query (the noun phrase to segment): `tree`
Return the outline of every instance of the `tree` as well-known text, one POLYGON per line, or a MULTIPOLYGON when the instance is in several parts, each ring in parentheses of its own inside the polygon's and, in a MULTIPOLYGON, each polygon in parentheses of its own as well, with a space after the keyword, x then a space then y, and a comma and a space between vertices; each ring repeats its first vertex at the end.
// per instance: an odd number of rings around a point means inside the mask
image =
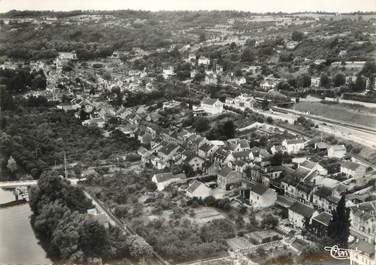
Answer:
POLYGON ((270 162, 272 166, 278 166, 282 165, 283 160, 283 156, 282 152, 278 152, 276 153, 275 153, 273 157, 272 157, 270 162))
POLYGON ((346 82, 346 78, 344 74, 342 73, 338 73, 334 76, 333 81, 334 87, 338 87, 344 85, 346 82))
POLYGON ((102 257, 105 253, 108 247, 108 240, 104 226, 99 224, 96 220, 88 219, 83 222, 84 223, 80 226, 79 231, 80 238, 79 243, 80 247, 87 256, 96 257, 102 257))
POLYGON ((297 80, 297 86, 300 87, 305 88, 310 87, 311 83, 311 77, 307 74, 303 74, 299 76, 297 80))
POLYGON ((210 128, 209 121, 208 119, 204 117, 202 117, 198 118, 195 122, 194 120, 193 126, 196 130, 198 132, 202 132, 206 131, 210 128))
POLYGON ((367 77, 369 78, 373 77, 376 73, 376 66, 375 62, 371 61, 367 61, 362 70, 361 73, 362 74, 367 77))
POLYGON ((270 214, 269 214, 262 220, 261 225, 263 228, 272 229, 273 229, 277 226, 278 226, 279 221, 278 218, 270 214))
POLYGON ((360 74, 358 74, 355 83, 353 86, 353 90, 358 91, 364 91, 366 88, 367 83, 365 78, 360 74))
POLYGON ((0 85, 0 109, 3 110, 14 110, 15 108, 15 106, 14 101, 12 96, 7 89, 5 85, 0 85))
POLYGON ((244 62, 250 63, 254 61, 255 59, 255 55, 251 49, 249 48, 245 48, 241 56, 241 61, 244 62))
POLYGON ((201 32, 199 35, 199 42, 203 42, 206 41, 206 36, 205 32, 201 32))
POLYGON ((338 203, 336 208, 333 212, 332 215, 333 217, 329 224, 328 231, 328 236, 335 241, 335 242, 339 247, 343 248, 347 248, 349 235, 350 235, 350 209, 346 207, 346 199, 345 195, 343 195, 338 203))
POLYGON ((330 88, 331 82, 330 78, 324 73, 320 76, 320 86, 326 88, 330 88))
POLYGON ((299 31, 294 31, 291 36, 291 39, 294 41, 302 41, 304 37, 304 33, 299 31))
POLYGON ((261 106, 264 111, 265 110, 269 110, 269 102, 266 98, 262 101, 261 106))
POLYGON ((234 138, 235 134, 235 126, 232 120, 229 120, 225 122, 222 127, 223 134, 226 138, 227 139, 234 138))
POLYGON ((153 250, 151 246, 141 237, 140 236, 130 235, 127 240, 128 244, 129 252, 131 256, 135 258, 146 257, 150 257, 152 254, 153 250))

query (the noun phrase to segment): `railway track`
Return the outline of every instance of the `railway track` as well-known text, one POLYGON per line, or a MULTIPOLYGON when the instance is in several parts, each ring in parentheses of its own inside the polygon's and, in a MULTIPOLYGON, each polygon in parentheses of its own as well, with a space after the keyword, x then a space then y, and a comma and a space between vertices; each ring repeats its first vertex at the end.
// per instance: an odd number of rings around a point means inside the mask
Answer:
POLYGON ((355 129, 364 132, 374 134, 376 134, 376 129, 374 129, 367 127, 356 125, 350 124, 345 122, 337 121, 331 119, 315 116, 317 115, 312 115, 299 112, 286 109, 284 109, 276 107, 272 107, 273 111, 286 114, 287 113, 295 115, 299 115, 310 119, 334 125, 344 126, 345 127, 355 129))

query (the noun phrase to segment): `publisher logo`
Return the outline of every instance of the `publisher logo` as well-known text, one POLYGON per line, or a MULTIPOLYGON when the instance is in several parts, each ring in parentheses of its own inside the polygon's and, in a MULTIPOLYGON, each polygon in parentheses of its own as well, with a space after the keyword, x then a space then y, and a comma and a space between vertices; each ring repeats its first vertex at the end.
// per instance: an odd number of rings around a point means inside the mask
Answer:
POLYGON ((330 252, 330 254, 334 259, 343 260, 350 259, 350 251, 354 251, 354 250, 342 248, 339 248, 338 245, 335 245, 331 247, 325 247, 324 249, 329 252, 330 252))

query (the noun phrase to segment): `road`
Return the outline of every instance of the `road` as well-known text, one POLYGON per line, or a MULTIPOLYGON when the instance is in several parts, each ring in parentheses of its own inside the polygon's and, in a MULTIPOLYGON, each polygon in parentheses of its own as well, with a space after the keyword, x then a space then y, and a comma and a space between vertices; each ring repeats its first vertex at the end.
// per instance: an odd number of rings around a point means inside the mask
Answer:
MULTIPOLYGON (((85 196, 89 199, 90 199, 93 204, 96 208, 99 213, 104 213, 112 226, 115 226, 119 228, 124 232, 132 235, 139 236, 130 226, 125 224, 112 214, 112 213, 104 204, 104 203, 95 198, 88 193, 88 192, 84 191, 85 196)), ((152 254, 153 254, 152 264, 161 265, 170 265, 170 263, 165 260, 157 253, 153 250, 152 254)))

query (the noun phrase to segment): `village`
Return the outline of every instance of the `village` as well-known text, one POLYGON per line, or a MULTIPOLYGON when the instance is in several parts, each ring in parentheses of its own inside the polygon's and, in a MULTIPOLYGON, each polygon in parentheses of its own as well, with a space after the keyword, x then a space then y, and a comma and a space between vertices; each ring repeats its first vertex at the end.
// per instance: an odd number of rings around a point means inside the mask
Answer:
MULTIPOLYGON (((70 161, 64 177, 82 178, 82 188, 104 204, 120 220, 128 224, 137 232, 138 225, 155 226, 158 220, 162 225, 175 221, 178 228, 186 221, 190 226, 201 229, 211 222, 227 222, 234 231, 224 236, 225 246, 210 254, 216 258, 222 255, 224 260, 236 259, 248 264, 261 264, 285 258, 299 262, 299 257, 320 252, 325 247, 331 247, 330 232, 333 214, 341 204, 348 208, 351 222, 348 245, 351 264, 374 265, 376 228, 376 183, 375 157, 361 155, 363 148, 373 150, 375 127, 338 120, 342 123, 335 123, 329 118, 291 109, 294 104, 314 98, 320 102, 327 97, 338 104, 348 104, 355 99, 363 108, 374 107, 375 102, 358 100, 373 96, 376 70, 372 61, 350 53, 358 46, 376 44, 375 34, 365 32, 355 40, 351 32, 322 32, 314 34, 316 28, 335 22, 318 17, 266 16, 235 20, 205 30, 207 35, 190 44, 175 44, 152 51, 136 47, 127 51, 113 50, 107 57, 83 60, 77 51, 58 51, 54 60, 17 60, 9 58, 3 60, 0 68, 15 70, 27 67, 30 72, 43 71, 46 80, 45 89, 29 90, 21 96, 26 99, 43 97, 54 104, 52 108, 68 113, 83 126, 97 128, 104 139, 119 133, 134 149, 113 154, 107 160, 84 162, 70 161), (340 49, 335 59, 294 56, 290 53, 304 44, 304 37, 314 42, 318 39, 334 39, 345 42, 352 38, 352 50, 340 49), (149 178, 144 182, 155 187, 132 190, 128 187, 110 191, 120 197, 122 190, 132 198, 120 203, 106 197, 112 184, 100 184, 128 174, 134 178, 149 178), (221 58, 216 58, 209 52, 219 47, 241 51, 241 67, 230 68, 221 58), (246 25, 255 25, 256 37, 249 43, 246 25), (255 59, 255 52, 250 51, 258 47, 269 59, 255 59), (342 127, 352 133, 341 139, 342 127), (80 164, 79 175, 71 168, 80 164), (269 52, 265 43, 273 43, 269 52), (263 27, 267 28, 269 35, 265 35, 263 27)), ((62 20, 69 25, 83 23, 115 23, 109 15, 84 15, 62 20)), ((38 27, 56 23, 54 18, 46 17, 39 20, 31 19, 15 22, 10 19, 3 19, 3 27, 18 23, 31 23, 38 27)), ((112 224, 100 211, 91 209, 89 213, 108 227, 112 224)), ((189 28, 175 34, 195 35, 197 28, 189 28)), ((376 17, 367 21, 370 32, 376 27, 376 17)), ((154 247, 147 235, 139 234, 154 247)), ((63 170, 62 164, 54 169, 63 170)))

